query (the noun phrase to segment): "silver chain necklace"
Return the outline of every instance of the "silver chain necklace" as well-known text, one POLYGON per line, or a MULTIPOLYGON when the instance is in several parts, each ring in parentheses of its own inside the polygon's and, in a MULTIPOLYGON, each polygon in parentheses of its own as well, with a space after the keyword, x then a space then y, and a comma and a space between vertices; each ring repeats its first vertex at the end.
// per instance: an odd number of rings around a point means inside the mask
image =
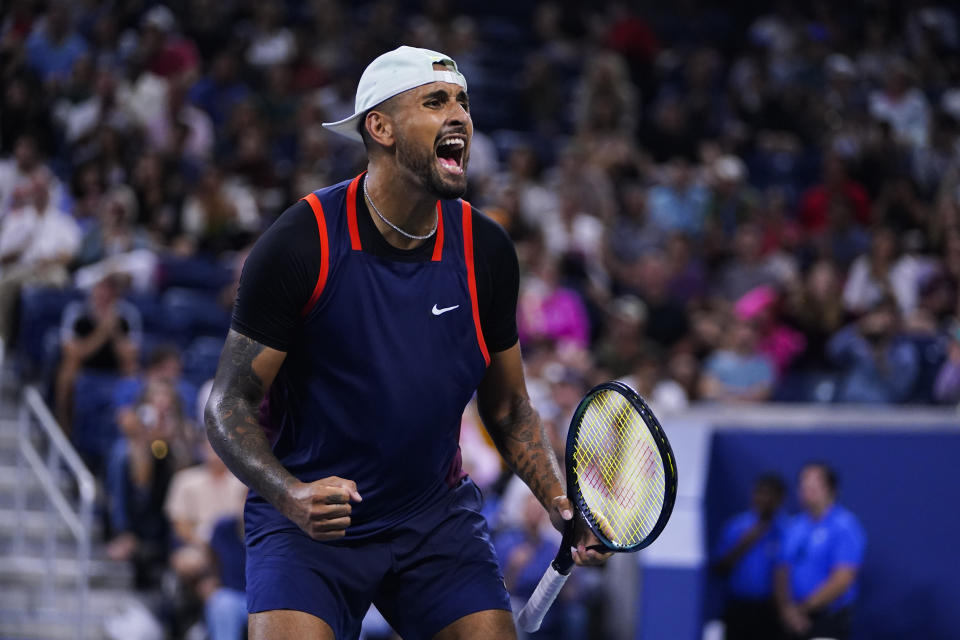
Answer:
POLYGON ((388 220, 379 210, 373 202, 369 194, 367 184, 367 178, 363 179, 363 189, 365 197, 379 218, 392 229, 408 239, 417 240, 425 240, 430 238, 436 233, 439 221, 439 216, 433 228, 427 235, 417 235, 409 233, 405 231, 388 220))

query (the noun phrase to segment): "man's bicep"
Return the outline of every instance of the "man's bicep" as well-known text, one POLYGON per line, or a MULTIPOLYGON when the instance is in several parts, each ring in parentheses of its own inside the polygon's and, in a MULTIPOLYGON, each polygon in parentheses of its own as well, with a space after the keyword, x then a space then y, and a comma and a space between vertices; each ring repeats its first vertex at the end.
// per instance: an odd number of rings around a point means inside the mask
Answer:
POLYGON ((496 422, 515 409, 518 403, 528 402, 528 399, 519 344, 502 351, 490 354, 491 360, 487 372, 479 386, 477 396, 478 408, 488 430, 492 428, 491 422, 496 422))
POLYGON ((286 352, 269 347, 231 328, 228 334, 220 359, 214 381, 212 397, 220 397, 226 395, 243 397, 250 400, 259 401, 271 385, 286 357, 286 352))
POLYGON ((312 295, 320 273, 322 257, 317 225, 309 205, 301 201, 288 209, 257 241, 244 263, 231 320, 231 328, 266 346, 283 351, 288 349, 303 312, 312 295))

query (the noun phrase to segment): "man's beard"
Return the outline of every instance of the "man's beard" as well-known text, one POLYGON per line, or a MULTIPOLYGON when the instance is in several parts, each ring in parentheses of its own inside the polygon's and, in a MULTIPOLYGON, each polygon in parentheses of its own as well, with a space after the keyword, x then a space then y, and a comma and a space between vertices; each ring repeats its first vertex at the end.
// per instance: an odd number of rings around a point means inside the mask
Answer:
MULTIPOLYGON (((404 137, 397 135, 396 140, 396 153, 398 163, 418 177, 427 190, 441 199, 450 200, 461 198, 466 193, 466 178, 464 173, 457 182, 450 182, 457 177, 450 175, 450 179, 445 180, 439 169, 434 150, 419 150, 416 145, 412 144, 404 137)), ((466 157, 462 166, 466 168, 466 157)))

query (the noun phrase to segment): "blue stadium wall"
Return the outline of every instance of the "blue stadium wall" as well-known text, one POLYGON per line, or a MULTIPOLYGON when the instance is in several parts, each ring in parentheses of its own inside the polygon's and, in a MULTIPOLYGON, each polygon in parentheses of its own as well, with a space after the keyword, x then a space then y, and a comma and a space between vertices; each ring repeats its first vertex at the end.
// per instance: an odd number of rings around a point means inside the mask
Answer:
POLYGON ((719 617, 722 605, 722 588, 706 569, 708 554, 725 519, 747 507, 752 480, 765 470, 782 473, 790 487, 788 511, 796 512, 796 475, 803 463, 814 458, 834 465, 840 477, 840 501, 859 516, 869 538, 861 578, 861 595, 856 606, 853 640, 958 640, 960 634, 960 415, 944 411, 785 407, 752 411, 719 409, 664 422, 677 456, 680 479, 677 509, 662 538, 641 555, 642 577, 638 596, 636 640, 701 640, 705 622, 719 617))

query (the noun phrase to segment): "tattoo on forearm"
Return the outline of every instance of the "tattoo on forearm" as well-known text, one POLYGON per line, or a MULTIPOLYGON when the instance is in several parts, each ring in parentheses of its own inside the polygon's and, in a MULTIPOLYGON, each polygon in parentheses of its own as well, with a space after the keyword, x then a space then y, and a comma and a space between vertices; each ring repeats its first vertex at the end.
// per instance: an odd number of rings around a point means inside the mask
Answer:
POLYGON ((484 420, 489 432, 502 456, 511 468, 531 489, 544 506, 548 508, 553 498, 565 491, 558 462, 545 428, 527 397, 518 397, 513 402, 508 413, 499 420, 494 419, 484 420))
POLYGON ((279 509, 286 487, 296 480, 281 464, 273 453, 269 442, 258 419, 259 404, 266 390, 263 382, 254 369, 254 360, 265 349, 262 345, 240 334, 231 332, 224 347, 210 400, 206 406, 205 417, 207 434, 212 446, 227 466, 236 476, 279 509))

